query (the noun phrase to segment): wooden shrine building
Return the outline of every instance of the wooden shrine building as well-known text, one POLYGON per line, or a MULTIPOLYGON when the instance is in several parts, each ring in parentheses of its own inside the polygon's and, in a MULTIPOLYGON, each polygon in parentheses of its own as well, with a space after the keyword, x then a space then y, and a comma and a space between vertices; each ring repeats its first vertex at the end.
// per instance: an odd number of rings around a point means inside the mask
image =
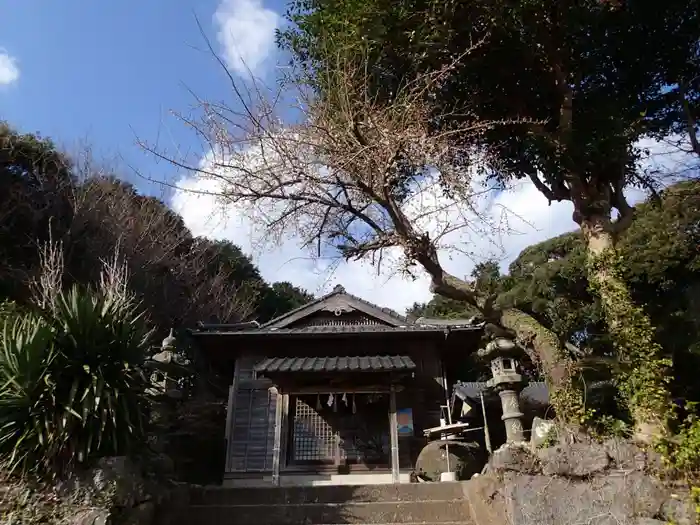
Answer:
POLYGON ((470 321, 419 320, 415 322, 347 293, 340 285, 331 293, 262 325, 251 323, 235 325, 200 325, 192 334, 201 350, 213 361, 230 369, 231 379, 226 432, 227 448, 224 480, 227 485, 384 483, 408 481, 418 454, 427 441, 421 430, 440 425, 441 410, 449 396, 448 387, 457 379, 450 374, 465 354, 476 349, 483 326, 470 321))

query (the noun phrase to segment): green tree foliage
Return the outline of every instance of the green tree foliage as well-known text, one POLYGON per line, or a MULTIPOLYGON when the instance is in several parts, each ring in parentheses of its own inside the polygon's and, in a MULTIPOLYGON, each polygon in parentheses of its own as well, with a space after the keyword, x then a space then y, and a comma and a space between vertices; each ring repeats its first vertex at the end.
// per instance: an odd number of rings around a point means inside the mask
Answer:
MULTIPOLYGON (((620 238, 619 249, 624 261, 624 277, 636 302, 644 305, 656 329, 656 338, 666 352, 673 357, 673 378, 671 390, 675 398, 695 402, 700 401, 700 391, 695 372, 700 364, 700 310, 698 300, 700 288, 700 252, 696 249, 700 244, 700 182, 686 181, 672 186, 661 194, 661 204, 650 201, 639 206, 637 219, 620 238)), ((582 350, 576 357, 596 368, 587 368, 589 380, 611 377, 609 367, 615 363, 612 341, 606 328, 600 301, 590 290, 587 276, 585 247, 580 232, 571 232, 525 248, 510 266, 507 274, 499 277, 499 303, 519 308, 531 314, 565 341, 572 342, 582 350)), ((463 316, 463 304, 456 302, 451 303, 436 295, 429 303, 414 310, 412 314, 444 317, 463 316)))
POLYGON ((33 135, 21 135, 0 121, 0 298, 21 294, 24 286, 38 263, 39 246, 48 240, 50 229, 59 238, 69 230, 73 203, 73 180, 70 161, 49 140, 33 135))
POLYGON ((300 289, 289 282, 275 282, 260 295, 262 295, 259 308, 259 313, 262 320, 268 320, 301 306, 313 300, 315 298, 306 291, 300 289))
MULTIPOLYGON (((698 75, 698 4, 679 0, 659 4, 590 0, 579 2, 563 2, 551 0, 472 2, 421 0, 384 1, 366 0, 297 0, 290 3, 288 18, 293 25, 279 35, 279 44, 293 52, 294 59, 316 74, 316 87, 323 91, 329 55, 364 50, 373 79, 369 91, 390 100, 406 82, 411 82, 421 73, 436 71, 453 62, 433 96, 436 113, 443 115, 448 107, 454 119, 509 122, 519 118, 538 123, 494 126, 481 139, 494 153, 487 168, 497 177, 533 177, 540 173, 554 194, 572 171, 601 184, 623 173, 632 178, 637 177, 634 161, 639 153, 631 148, 642 133, 667 129, 673 109, 678 109, 678 98, 669 87, 698 75), (466 57, 457 58, 482 38, 482 43, 466 57)), ((686 95, 696 101, 700 93, 691 89, 686 95)), ((451 127, 447 118, 434 124, 451 127)))
MULTIPOLYGON (((634 183, 650 187, 654 181, 637 168, 643 153, 636 145, 644 135, 664 136, 676 130, 672 114, 678 118, 679 96, 668 88, 700 74, 698 21, 700 16, 696 3, 676 0, 658 4, 593 0, 573 3, 559 0, 448 2, 409 0, 391 3, 368 0, 303 0, 291 3, 289 17, 293 24, 279 39, 304 66, 320 96, 332 99, 334 65, 337 55, 366 56, 362 68, 369 72, 366 98, 382 100, 390 107, 404 87, 424 75, 439 75, 440 81, 424 93, 433 109, 433 133, 451 133, 456 151, 454 163, 469 165, 477 159, 482 170, 492 179, 528 178, 550 201, 570 200, 574 206, 574 219, 580 226, 586 242, 589 282, 601 300, 603 315, 620 357, 634 361, 625 391, 638 423, 637 436, 646 441, 664 432, 670 401, 664 392, 668 378, 661 348, 654 342, 653 327, 641 308, 634 304, 621 275, 620 259, 615 250, 616 237, 629 226, 634 212, 624 196, 624 188, 634 183), (461 133, 465 120, 474 125, 489 123, 482 133, 461 133)), ((684 101, 696 101, 700 95, 695 86, 684 84, 684 101)))
MULTIPOLYGON (((427 303, 416 303, 407 310, 407 314, 413 317, 443 318, 450 319, 466 319, 481 314, 476 308, 464 302, 436 295, 427 303)), ((500 269, 497 263, 493 261, 487 261, 477 264, 471 274, 475 287, 486 294, 498 294, 502 287, 500 269)))

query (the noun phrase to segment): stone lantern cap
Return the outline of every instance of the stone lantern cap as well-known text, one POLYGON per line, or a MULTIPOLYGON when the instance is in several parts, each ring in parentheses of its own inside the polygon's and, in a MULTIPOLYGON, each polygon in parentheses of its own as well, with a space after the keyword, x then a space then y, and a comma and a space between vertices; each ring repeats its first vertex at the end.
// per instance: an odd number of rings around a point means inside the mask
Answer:
POLYGON ((489 342, 484 349, 478 350, 478 355, 491 361, 491 370, 493 377, 487 381, 487 387, 499 390, 504 389, 518 388, 524 386, 525 382, 523 376, 519 373, 519 364, 518 359, 524 353, 519 345, 510 339, 499 337, 489 342))
POLYGON ((489 342, 484 349, 479 349, 477 353, 479 357, 485 357, 483 358, 493 359, 501 357, 520 357, 524 353, 520 346, 513 341, 509 339, 498 337, 489 342))
POLYGON ((174 335, 174 330, 171 328, 169 335, 164 338, 161 345, 161 351, 155 354, 151 359, 156 362, 164 364, 177 363, 176 353, 177 347, 177 341, 174 335))

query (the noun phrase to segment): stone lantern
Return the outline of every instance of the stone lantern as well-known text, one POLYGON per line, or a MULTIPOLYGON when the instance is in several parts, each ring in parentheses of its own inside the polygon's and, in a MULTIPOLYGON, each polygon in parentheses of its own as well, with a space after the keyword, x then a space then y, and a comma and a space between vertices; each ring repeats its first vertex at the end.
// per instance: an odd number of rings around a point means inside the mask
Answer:
MULTIPOLYGON (((174 335, 174 331, 172 328, 167 336, 162 340, 161 351, 153 356, 152 360, 163 365, 177 364, 177 358, 176 354, 177 348, 177 341, 174 335)), ((166 372, 160 371, 156 371, 152 376, 153 383, 157 385, 168 395, 172 397, 178 397, 179 393, 176 388, 178 382, 166 372)))
POLYGON ((485 349, 479 350, 478 355, 490 360, 491 373, 493 377, 487 381, 487 387, 497 391, 501 400, 503 414, 501 418, 504 422, 506 431, 507 443, 524 442, 524 432, 521 419, 523 415, 519 406, 519 392, 524 388, 526 381, 520 373, 520 366, 518 358, 522 352, 513 340, 498 337, 488 343, 485 349))
POLYGON ((175 337, 173 328, 171 328, 168 336, 166 336, 162 342, 161 348, 163 352, 164 351, 175 352, 177 348, 177 341, 175 337))

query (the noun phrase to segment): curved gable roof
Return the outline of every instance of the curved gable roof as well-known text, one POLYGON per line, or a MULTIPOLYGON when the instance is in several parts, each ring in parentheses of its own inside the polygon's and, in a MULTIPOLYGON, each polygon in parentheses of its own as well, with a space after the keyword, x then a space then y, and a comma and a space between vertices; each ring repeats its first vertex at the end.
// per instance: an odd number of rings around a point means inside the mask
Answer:
POLYGON ((337 285, 332 292, 267 322, 261 325, 260 329, 272 329, 285 328, 323 310, 333 311, 337 309, 344 311, 357 311, 384 324, 395 327, 410 325, 406 318, 387 308, 382 308, 356 296, 347 293, 344 287, 337 285))

